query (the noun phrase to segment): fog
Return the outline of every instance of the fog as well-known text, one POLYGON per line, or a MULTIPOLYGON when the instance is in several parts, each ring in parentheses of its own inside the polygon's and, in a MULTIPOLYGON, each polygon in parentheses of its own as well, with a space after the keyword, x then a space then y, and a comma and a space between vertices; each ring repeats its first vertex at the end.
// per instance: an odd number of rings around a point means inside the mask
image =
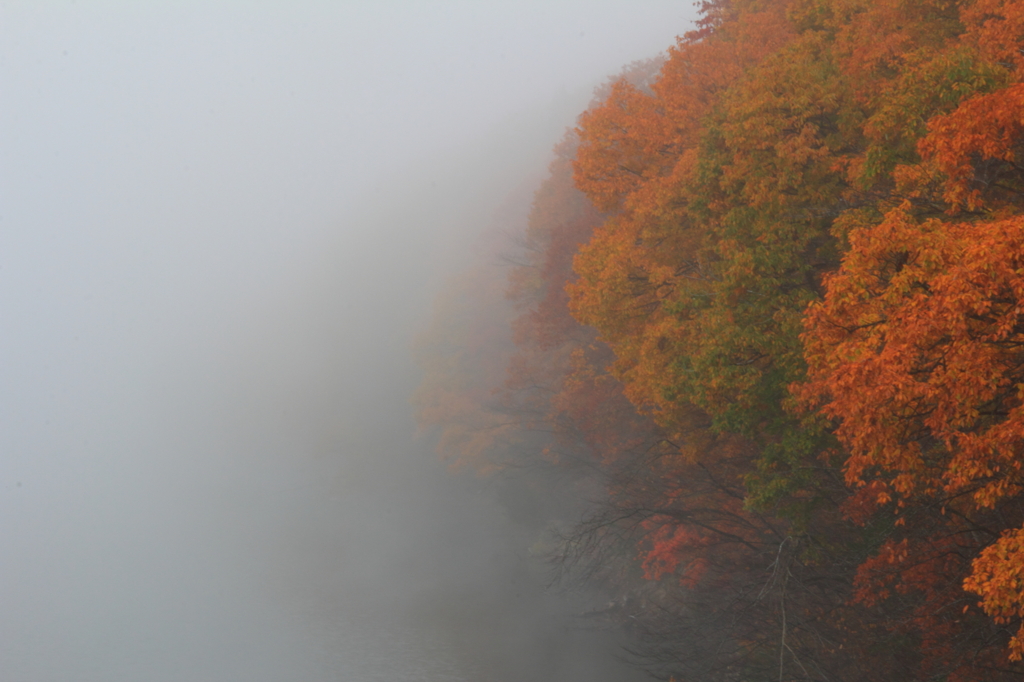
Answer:
POLYGON ((411 355, 412 338, 427 322, 432 298, 448 276, 473 258, 473 244, 507 196, 541 177, 551 147, 586 105, 594 86, 632 60, 654 56, 687 29, 693 11, 686 2, 560 2, 0 3, 0 679, 12 682, 158 680, 628 680, 636 676, 613 659, 612 635, 576 628, 573 597, 546 592, 536 567, 518 550, 516 522, 495 498, 493 483, 446 472, 427 435, 417 433, 409 398, 420 377, 411 355))

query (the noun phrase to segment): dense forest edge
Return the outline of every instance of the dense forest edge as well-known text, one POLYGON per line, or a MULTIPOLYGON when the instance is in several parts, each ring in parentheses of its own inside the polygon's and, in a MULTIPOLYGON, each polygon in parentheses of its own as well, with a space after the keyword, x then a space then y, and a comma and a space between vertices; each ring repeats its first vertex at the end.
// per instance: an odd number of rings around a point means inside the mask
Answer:
POLYGON ((1021 0, 711 0, 701 4, 701 20, 660 58, 633 64, 598 90, 590 107, 556 147, 548 175, 534 194, 527 226, 504 251, 508 268, 484 262, 452 283, 416 349, 425 377, 416 398, 420 422, 437 433, 439 451, 451 462, 486 476, 516 470, 533 496, 519 510, 547 529, 533 545, 564 577, 601 588, 610 601, 586 617, 629 629, 635 662, 663 680, 980 681, 1024 678, 1024 23, 1021 0))

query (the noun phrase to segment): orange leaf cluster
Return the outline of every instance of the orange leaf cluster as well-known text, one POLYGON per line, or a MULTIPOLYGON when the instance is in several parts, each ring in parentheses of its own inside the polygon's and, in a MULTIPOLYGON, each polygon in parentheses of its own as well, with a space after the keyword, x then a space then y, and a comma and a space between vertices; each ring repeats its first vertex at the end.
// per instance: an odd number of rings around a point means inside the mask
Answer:
POLYGON ((977 505, 989 507, 1020 491, 1021 454, 1024 447, 1024 407, 1021 403, 1024 369, 1024 217, 999 221, 950 223, 935 219, 916 221, 903 206, 891 212, 880 224, 850 234, 851 249, 840 272, 828 279, 825 300, 809 307, 804 338, 809 368, 809 382, 798 390, 809 403, 827 397, 822 412, 841 421, 836 433, 850 452, 845 471, 849 484, 862 485, 879 471, 888 472, 890 486, 904 498, 919 493, 972 494, 977 505))

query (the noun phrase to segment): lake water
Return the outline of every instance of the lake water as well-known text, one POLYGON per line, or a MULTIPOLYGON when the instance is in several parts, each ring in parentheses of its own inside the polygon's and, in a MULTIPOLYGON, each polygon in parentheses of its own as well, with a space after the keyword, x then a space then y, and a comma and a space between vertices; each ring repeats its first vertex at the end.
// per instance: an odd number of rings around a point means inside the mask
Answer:
POLYGON ((145 444, 147 459, 119 449, 112 455, 96 444, 79 459, 61 453, 16 465, 0 499, 5 541, 0 551, 0 678, 6 682, 279 682, 418 682, 625 681, 646 679, 616 661, 617 644, 612 633, 582 629, 575 615, 587 608, 588 600, 545 591, 543 569, 522 550, 530 540, 487 491, 486 481, 449 475, 426 446, 403 437, 379 441, 384 450, 408 452, 395 462, 361 470, 353 456, 349 470, 338 472, 335 460, 288 459, 272 446, 269 454, 193 443, 186 458, 172 439, 145 444))

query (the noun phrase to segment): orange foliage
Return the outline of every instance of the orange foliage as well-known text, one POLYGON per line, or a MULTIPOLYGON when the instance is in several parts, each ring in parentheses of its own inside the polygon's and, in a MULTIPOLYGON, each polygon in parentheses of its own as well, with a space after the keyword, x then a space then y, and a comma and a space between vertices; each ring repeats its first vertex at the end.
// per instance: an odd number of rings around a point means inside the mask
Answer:
MULTIPOLYGON (((974 561, 972 574, 963 582, 965 588, 982 596, 981 607, 1000 624, 1024 617, 1024 528, 1006 530, 997 542, 984 549, 974 561)), ((1017 629, 1009 644, 1009 659, 1019 661, 1024 657, 1024 624, 1017 629)))
MULTIPOLYGON (((972 547, 958 542, 955 534, 926 540, 889 540, 870 558, 859 567, 854 582, 854 600, 866 606, 877 606, 889 600, 900 601, 908 604, 910 617, 893 619, 886 622, 886 628, 894 634, 906 635, 913 634, 920 637, 919 650, 922 654, 921 673, 924 677, 936 674, 950 658, 956 656, 953 644, 964 629, 963 624, 970 619, 965 615, 969 607, 960 583, 965 564, 964 553, 972 547)), ((978 679, 975 675, 962 670, 953 679, 978 679)))
POLYGON ((807 312, 805 340, 810 382, 799 391, 808 404, 820 404, 824 414, 841 420, 836 432, 850 453, 845 469, 848 482, 859 486, 880 475, 904 501, 917 493, 957 495, 969 491, 978 507, 988 507, 1020 491, 1024 434, 1024 217, 990 222, 949 223, 934 219, 918 222, 902 207, 890 213, 878 226, 856 230, 850 235, 851 249, 840 272, 828 279, 825 301, 812 305, 807 312))
MULTIPOLYGON (((983 511, 1022 494, 1024 482, 1024 217, 972 222, 913 219, 906 204, 888 214, 878 226, 857 228, 850 235, 851 248, 839 273, 827 280, 825 300, 808 309, 805 337, 810 382, 796 390, 808 406, 815 405, 838 422, 836 433, 848 450, 846 481, 883 503, 891 490, 901 508, 935 496, 962 515, 983 511)), ((930 542, 934 556, 957 560, 935 568, 937 558, 906 566, 906 544, 888 544, 858 572, 858 598, 867 604, 886 595, 890 583, 901 590, 913 588, 923 593, 928 612, 956 601, 959 584, 981 596, 984 610, 1001 621, 1024 614, 1024 592, 1017 577, 1024 563, 1020 530, 1012 530, 980 554, 969 573, 960 558, 972 554, 974 545, 945 550, 930 542), (891 566, 887 582, 875 579, 882 565, 891 566), (942 590, 928 581, 941 574, 942 590)), ((934 621, 918 615, 918 626, 925 638, 937 646, 954 626, 947 620, 934 621)), ((1017 661, 1023 649, 1020 632, 1011 642, 1010 656, 1017 661)))
POLYGON ((1024 55, 1019 48, 1024 41, 1024 6, 1017 0, 977 0, 964 4, 961 10, 961 19, 966 28, 964 39, 966 43, 974 47, 983 58, 993 63, 1006 65, 1018 71, 1024 66, 1024 55))
POLYGON ((1024 132, 1024 84, 1016 84, 995 92, 975 97, 964 102, 952 113, 934 118, 928 125, 929 133, 918 145, 923 158, 934 162, 946 177, 944 197, 952 209, 965 208, 973 212, 983 207, 993 208, 991 195, 983 199, 983 191, 1000 188, 1011 190, 1001 203, 1018 204, 1020 187, 1013 188, 1005 187, 1007 170, 1019 173, 1017 163, 1021 148, 1021 137, 1024 132), (1002 167, 980 172, 979 165, 990 160, 1003 161, 1002 167))

